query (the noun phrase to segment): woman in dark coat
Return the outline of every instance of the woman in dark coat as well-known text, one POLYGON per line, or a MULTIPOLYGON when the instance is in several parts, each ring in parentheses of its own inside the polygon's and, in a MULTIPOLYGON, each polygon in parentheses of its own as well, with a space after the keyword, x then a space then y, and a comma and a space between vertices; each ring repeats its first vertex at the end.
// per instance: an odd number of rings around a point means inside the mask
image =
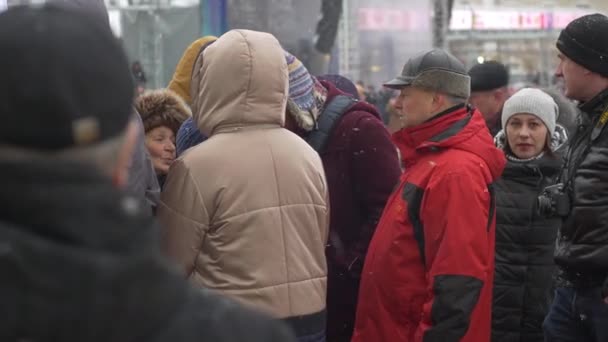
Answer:
POLYGON ((562 162, 560 155, 565 148, 567 140, 567 130, 556 123, 559 111, 556 103, 549 95, 538 89, 525 88, 521 90, 506 102, 502 114, 502 130, 495 138, 497 146, 505 151, 508 162, 503 175, 496 185, 496 208, 497 212, 496 253, 492 329, 492 342, 543 342, 542 324, 551 301, 552 283, 554 269, 553 254, 557 233, 562 220, 558 217, 546 218, 538 213, 537 198, 544 188, 556 183, 562 162))

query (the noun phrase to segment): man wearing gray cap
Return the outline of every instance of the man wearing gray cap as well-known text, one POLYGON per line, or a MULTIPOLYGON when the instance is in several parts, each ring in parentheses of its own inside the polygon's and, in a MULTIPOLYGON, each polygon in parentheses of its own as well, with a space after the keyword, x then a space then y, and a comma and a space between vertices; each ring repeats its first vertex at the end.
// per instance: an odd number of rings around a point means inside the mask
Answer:
POLYGON ((374 341, 410 341, 477 342, 490 340, 492 289, 493 279, 495 223, 492 184, 501 174, 505 164, 504 154, 495 148, 482 115, 466 104, 470 93, 470 79, 462 63, 444 50, 432 50, 411 58, 404 66, 402 74, 385 85, 402 91, 395 106, 400 115, 401 129, 392 136, 401 152, 405 169, 399 186, 389 200, 369 248, 362 276, 354 337, 353 342, 374 341))

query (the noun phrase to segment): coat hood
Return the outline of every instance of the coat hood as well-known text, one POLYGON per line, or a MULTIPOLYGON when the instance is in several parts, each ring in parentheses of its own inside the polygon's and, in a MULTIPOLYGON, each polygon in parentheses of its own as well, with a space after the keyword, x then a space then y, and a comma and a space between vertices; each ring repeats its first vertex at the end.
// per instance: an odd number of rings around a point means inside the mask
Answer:
POLYGON ((394 133, 393 138, 402 154, 403 159, 406 165, 413 163, 421 157, 429 153, 433 153, 442 149, 457 149, 473 153, 485 161, 492 175, 492 180, 498 179, 503 171, 506 162, 504 153, 495 147, 483 117, 479 111, 469 106, 460 105, 450 109, 444 113, 438 115, 433 119, 416 127, 406 128, 394 133))
POLYGON ((236 130, 251 126, 284 126, 286 105, 288 94, 288 71, 284 52, 277 39, 272 34, 246 30, 231 30, 207 48, 196 61, 192 77, 193 117, 201 132, 207 136, 230 130, 236 130))
POLYGON ((172 78, 167 88, 171 90, 181 97, 189 106, 191 103, 191 95, 190 93, 193 68, 196 60, 202 49, 217 40, 217 37, 211 36, 206 36, 196 40, 188 46, 177 65, 172 78))

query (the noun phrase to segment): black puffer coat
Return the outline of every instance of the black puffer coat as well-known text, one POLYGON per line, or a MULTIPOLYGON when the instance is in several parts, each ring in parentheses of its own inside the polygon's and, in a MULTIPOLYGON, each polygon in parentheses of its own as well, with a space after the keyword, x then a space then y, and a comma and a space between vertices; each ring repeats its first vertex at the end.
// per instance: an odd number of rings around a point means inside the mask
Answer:
MULTIPOLYGON (((543 342, 542 323, 551 302, 552 283, 555 268, 553 256, 557 232, 561 224, 561 218, 542 218, 537 212, 536 198, 546 186, 556 183, 562 163, 562 159, 559 155, 555 157, 544 156, 539 159, 525 162, 510 158, 501 178, 496 184, 496 258, 493 300, 492 342, 543 342)), ((561 152, 567 139, 564 127, 558 126, 554 138, 554 146, 561 152)), ((504 141, 504 131, 497 135, 497 144, 502 147, 500 141, 504 141)))
POLYGON ((568 154, 569 158, 567 171, 561 179, 566 184, 572 174, 572 181, 567 190, 572 202, 570 214, 563 223, 557 248, 555 261, 560 268, 559 286, 588 287, 601 286, 608 276, 608 196, 608 128, 600 129, 595 128, 602 114, 608 110, 608 89, 580 107, 583 112, 582 123, 572 143, 571 150, 568 154))
POLYGON ((16 162, 0 161, 0 302, 0 341, 125 342, 272 341, 292 341, 290 334, 279 322, 265 318, 226 299, 192 287, 177 272, 173 272, 161 255, 158 231, 143 204, 114 190, 111 182, 96 174, 95 170, 75 164, 39 162, 16 162))

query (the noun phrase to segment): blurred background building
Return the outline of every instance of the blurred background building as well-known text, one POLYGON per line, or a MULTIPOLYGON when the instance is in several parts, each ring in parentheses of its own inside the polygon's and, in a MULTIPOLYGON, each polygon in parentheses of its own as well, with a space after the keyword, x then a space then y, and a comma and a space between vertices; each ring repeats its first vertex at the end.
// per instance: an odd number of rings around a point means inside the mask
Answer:
MULTIPOLYGON (((367 84, 378 85, 397 74, 407 59, 417 52, 435 46, 447 48, 468 66, 489 60, 498 60, 510 66, 513 82, 532 82, 544 85, 551 84, 556 61, 555 40, 561 29, 576 17, 592 12, 608 12, 608 0, 420 0, 414 1, 392 0, 106 0, 113 31, 123 42, 133 62, 139 61, 146 75, 146 86, 151 89, 166 86, 183 51, 192 41, 203 35, 219 35, 232 28, 244 28, 271 32, 279 39, 285 48, 295 54, 315 72, 341 73, 354 81, 361 80, 367 84), (318 24, 322 13, 326 21, 318 24)), ((42 3, 46 0, 0 0, 0 10, 23 3, 42 3)))
POLYGON ((574 1, 570 0, 456 0, 452 13, 449 32, 447 36, 448 46, 451 51, 469 66, 489 60, 497 60, 509 66, 513 83, 530 83, 544 86, 554 84, 554 72, 557 63, 555 43, 560 31, 571 21, 582 15, 595 12, 608 13, 608 1, 601 0, 574 1))

